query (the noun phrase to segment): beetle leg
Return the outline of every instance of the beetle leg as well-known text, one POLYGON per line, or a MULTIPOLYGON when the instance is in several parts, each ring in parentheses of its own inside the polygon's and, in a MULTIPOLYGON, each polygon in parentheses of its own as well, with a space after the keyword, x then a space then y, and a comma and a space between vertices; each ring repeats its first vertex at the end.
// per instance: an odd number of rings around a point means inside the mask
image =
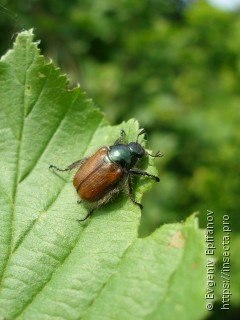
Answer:
POLYGON ((136 142, 138 143, 138 139, 140 135, 142 135, 146 133, 145 129, 142 129, 138 135, 137 134, 137 138, 136 142))
POLYGON ((124 143, 126 139, 126 132, 122 129, 120 132, 120 137, 115 141, 114 145, 116 145, 124 143))
POLYGON ((130 173, 127 177, 128 190, 128 194, 132 202, 140 207, 141 211, 143 208, 142 204, 138 203, 135 199, 134 200, 133 193, 131 180, 130 173))
POLYGON ((92 208, 94 209, 91 209, 85 217, 81 219, 79 219, 76 221, 82 222, 88 219, 96 208, 92 208))
POLYGON ((154 158, 155 157, 163 157, 163 155, 159 150, 155 155, 149 154, 151 153, 146 152, 146 156, 147 155, 154 158))
POLYGON ((156 176, 144 171, 134 168, 133 168, 129 170, 131 173, 140 175, 145 176, 151 177, 152 178, 156 180, 156 182, 159 182, 160 181, 159 177, 156 176))
POLYGON ((76 167, 80 166, 87 158, 82 158, 84 159, 81 159, 73 163, 67 167, 63 169, 58 167, 54 165, 50 165, 49 168, 50 169, 52 168, 58 171, 70 171, 76 167))
POLYGON ((123 139, 126 135, 126 132, 122 129, 120 132, 120 135, 123 139))

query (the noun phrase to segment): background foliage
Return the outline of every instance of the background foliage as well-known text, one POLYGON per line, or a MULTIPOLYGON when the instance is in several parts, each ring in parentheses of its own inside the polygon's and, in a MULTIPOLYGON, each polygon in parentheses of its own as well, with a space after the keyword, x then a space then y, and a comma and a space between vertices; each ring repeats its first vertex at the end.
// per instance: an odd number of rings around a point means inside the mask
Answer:
MULTIPOLYGON (((0 14, 1 35, 1 53, 5 52, 15 32, 31 27, 36 28, 35 33, 43 40, 41 44, 45 54, 54 59, 65 71, 71 75, 72 85, 78 82, 104 111, 113 125, 132 117, 137 118, 148 133, 151 149, 161 150, 165 156, 157 161, 162 184, 155 187, 152 192, 145 196, 140 235, 145 236, 165 222, 179 221, 194 211, 200 211, 201 226, 206 226, 206 209, 215 211, 215 240, 221 245, 222 239, 222 217, 224 213, 230 214, 232 231, 231 244, 232 253, 240 251, 240 236, 236 234, 240 224, 238 219, 240 182, 239 177, 240 170, 239 165, 240 154, 239 143, 240 98, 239 91, 240 67, 240 12, 224 12, 213 8, 203 1, 148 1, 124 0, 115 2, 107 0, 99 1, 74 0, 70 1, 20 1, 6 0, 0 14)), ((235 255, 231 258, 232 302, 236 307, 240 297, 238 284, 240 280, 239 272, 240 264, 235 255)), ((217 254, 220 259, 222 250, 219 244, 217 254)), ((220 299, 221 288, 217 287, 219 294, 220 299)), ((232 317, 236 310, 232 309, 232 317)))

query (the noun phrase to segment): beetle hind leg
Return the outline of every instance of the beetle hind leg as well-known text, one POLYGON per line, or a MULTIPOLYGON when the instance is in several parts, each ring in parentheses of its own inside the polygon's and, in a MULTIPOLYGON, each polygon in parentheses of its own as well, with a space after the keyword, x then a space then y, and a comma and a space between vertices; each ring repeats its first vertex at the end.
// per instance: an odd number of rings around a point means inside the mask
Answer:
POLYGON ((53 169, 59 171, 67 171, 71 170, 67 168, 69 167, 62 169, 64 168, 60 168, 54 165, 49 165, 49 169, 53 169))
MULTIPOLYGON (((115 188, 107 193, 101 200, 95 202, 94 206, 88 213, 84 218, 76 220, 79 222, 82 222, 86 220, 91 216, 94 211, 102 207, 102 206, 110 201, 110 199, 119 192, 119 187, 117 186, 115 186, 115 188)), ((80 201, 79 204, 81 201, 80 199, 80 201)))
POLYGON ((49 169, 54 169, 58 171, 64 172, 65 171, 70 171, 76 167, 77 167, 84 163, 87 159, 88 158, 84 158, 82 159, 81 159, 73 163, 67 167, 63 169, 64 168, 60 168, 54 165, 51 165, 50 164, 49 169))
POLYGON ((88 219, 94 211, 96 208, 94 208, 90 210, 85 217, 81 219, 77 219, 77 221, 81 223, 82 222, 88 219))

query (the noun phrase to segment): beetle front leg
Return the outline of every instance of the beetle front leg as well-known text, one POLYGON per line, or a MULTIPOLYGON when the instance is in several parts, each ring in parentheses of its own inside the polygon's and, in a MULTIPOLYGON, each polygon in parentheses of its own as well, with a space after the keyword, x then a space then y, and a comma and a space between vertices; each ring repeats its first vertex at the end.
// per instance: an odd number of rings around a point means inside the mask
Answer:
POLYGON ((127 177, 128 190, 128 194, 132 202, 140 207, 141 211, 143 208, 142 204, 138 203, 135 199, 134 200, 133 193, 131 180, 130 173, 127 177))
POLYGON ((115 141, 114 145, 122 144, 126 142, 126 132, 122 129, 120 132, 120 137, 115 141))
POLYGON ((160 180, 160 178, 147 172, 134 168, 133 168, 129 170, 131 171, 130 172, 134 174, 142 175, 143 176, 147 176, 152 178, 156 180, 156 182, 159 182, 160 180))
POLYGON ((86 161, 87 158, 82 158, 84 159, 81 159, 73 163, 67 167, 63 169, 58 167, 54 165, 50 165, 49 168, 50 169, 52 168, 58 171, 70 171, 76 167, 79 167, 82 163, 86 161))

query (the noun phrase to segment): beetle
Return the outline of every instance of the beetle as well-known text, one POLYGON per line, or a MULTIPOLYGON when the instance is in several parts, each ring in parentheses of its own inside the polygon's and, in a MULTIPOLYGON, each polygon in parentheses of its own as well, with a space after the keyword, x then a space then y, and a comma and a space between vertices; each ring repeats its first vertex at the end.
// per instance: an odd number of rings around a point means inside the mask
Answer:
POLYGON ((90 203, 92 208, 84 218, 78 221, 84 221, 98 208, 109 201, 113 196, 119 192, 121 188, 127 185, 127 192, 132 202, 140 207, 141 210, 144 207, 134 199, 131 179, 131 175, 133 174, 145 176, 155 179, 156 183, 160 181, 159 177, 134 167, 143 156, 160 157, 163 155, 159 152, 154 155, 149 154, 140 143, 138 143, 139 136, 145 134, 145 130, 143 128, 137 136, 136 142, 126 143, 126 134, 124 130, 121 130, 119 137, 111 147, 104 146, 95 152, 92 156, 81 159, 73 163, 64 169, 62 169, 54 165, 50 165, 49 167, 59 171, 70 171, 78 166, 79 168, 74 177, 73 184, 81 199, 78 203, 85 202, 90 203))

